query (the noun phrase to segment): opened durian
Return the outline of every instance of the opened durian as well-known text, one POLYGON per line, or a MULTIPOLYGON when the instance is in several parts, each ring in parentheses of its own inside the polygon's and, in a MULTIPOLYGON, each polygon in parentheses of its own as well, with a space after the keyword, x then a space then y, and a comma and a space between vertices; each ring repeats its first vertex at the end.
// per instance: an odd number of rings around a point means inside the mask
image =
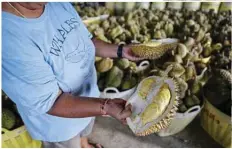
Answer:
POLYGON ((150 59, 156 59, 160 57, 165 54, 168 50, 173 49, 178 45, 178 40, 172 39, 162 39, 164 40, 151 41, 143 44, 133 45, 132 48, 132 52, 136 55, 143 58, 150 59))
POLYGON ((162 129, 168 127, 177 110, 178 102, 178 89, 177 85, 173 79, 164 77, 154 76, 143 79, 138 86, 137 90, 130 98, 127 102, 127 105, 130 104, 132 105, 132 116, 127 118, 127 123, 135 135, 140 136, 144 136, 148 135, 152 133, 158 132, 162 129), (141 97, 141 92, 145 92, 146 89, 146 95, 141 97))

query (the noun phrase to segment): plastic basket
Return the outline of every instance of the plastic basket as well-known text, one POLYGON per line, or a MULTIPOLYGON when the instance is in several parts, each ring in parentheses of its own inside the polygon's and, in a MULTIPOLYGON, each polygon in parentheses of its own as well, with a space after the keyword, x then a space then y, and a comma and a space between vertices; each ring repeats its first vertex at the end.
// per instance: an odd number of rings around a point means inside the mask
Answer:
MULTIPOLYGON (((135 91, 137 86, 134 87, 128 90, 120 92, 117 88, 111 87, 106 88, 102 91, 104 92, 101 92, 100 97, 103 98, 121 98, 125 100, 127 100, 135 91)), ((148 69, 150 65, 149 61, 145 60, 146 61, 142 61, 136 69, 136 73, 137 73, 144 70, 148 69)))
POLYGON ((42 143, 41 141, 33 140, 26 129, 25 125, 11 131, 5 130, 7 129, 2 128, 2 148, 40 148, 42 147, 42 143))
POLYGON ((215 107, 206 99, 205 100, 205 105, 201 113, 201 124, 204 129, 213 139, 224 147, 231 148, 232 148, 231 133, 232 128, 231 127, 231 117, 223 113, 215 107))
POLYGON ((134 92, 136 88, 136 87, 130 89, 125 91, 120 92, 117 88, 112 87, 108 87, 107 89, 106 87, 102 93, 101 91, 100 98, 121 98, 125 100, 127 100, 134 92))
POLYGON ((191 123, 194 118, 198 115, 201 110, 201 108, 199 105, 197 106, 192 107, 189 109, 184 113, 177 113, 175 117, 171 122, 169 126, 165 129, 164 129, 157 133, 158 135, 163 137, 166 136, 174 135, 174 134, 178 133, 184 129, 185 129, 188 124, 191 123))

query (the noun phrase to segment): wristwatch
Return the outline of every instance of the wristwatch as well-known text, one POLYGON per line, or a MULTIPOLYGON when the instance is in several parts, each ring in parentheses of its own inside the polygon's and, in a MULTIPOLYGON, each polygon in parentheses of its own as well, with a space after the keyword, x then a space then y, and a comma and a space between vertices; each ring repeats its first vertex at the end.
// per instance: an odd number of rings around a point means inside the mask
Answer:
POLYGON ((125 43, 119 43, 118 50, 117 49, 117 54, 118 58, 122 58, 123 50, 123 45, 124 47, 125 43))

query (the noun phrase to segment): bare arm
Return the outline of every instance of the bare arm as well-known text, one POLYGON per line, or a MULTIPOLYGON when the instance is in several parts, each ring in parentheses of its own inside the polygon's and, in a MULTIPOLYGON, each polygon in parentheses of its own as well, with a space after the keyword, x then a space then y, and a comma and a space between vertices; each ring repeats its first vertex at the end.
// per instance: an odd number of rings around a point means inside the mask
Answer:
POLYGON ((59 95, 55 103, 52 107, 48 112, 48 114, 61 117, 74 118, 82 118, 87 117, 98 116, 103 115, 101 108, 103 107, 103 109, 106 113, 104 114, 110 115, 115 118, 123 122, 124 123, 125 122, 125 118, 131 115, 131 107, 129 106, 125 108, 126 101, 121 99, 112 99, 107 102, 106 103, 106 99, 93 98, 85 97, 80 97, 71 96, 73 95, 67 93, 63 93, 60 91, 59 95))
POLYGON ((95 46, 96 50, 96 56, 102 57, 106 57, 115 58, 117 57, 117 53, 118 45, 112 44, 107 43, 98 39, 95 38, 92 40, 95 46))
MULTIPOLYGON (((95 46, 96 50, 96 56, 107 58, 105 57, 116 58, 118 57, 117 55, 118 45, 114 44, 110 44, 95 38, 92 39, 92 40, 95 46)), ((122 57, 126 58, 132 61, 138 61, 143 59, 144 58, 140 58, 134 55, 131 50, 131 46, 127 45, 124 45, 122 53, 122 57)))
POLYGON ((57 99, 55 103, 48 113, 49 114, 61 117, 74 118, 81 118, 86 117, 97 116, 102 115, 101 111, 101 107, 104 103, 105 100, 102 99, 102 100, 92 98, 84 97, 75 97, 70 94, 66 93, 61 93, 57 99))

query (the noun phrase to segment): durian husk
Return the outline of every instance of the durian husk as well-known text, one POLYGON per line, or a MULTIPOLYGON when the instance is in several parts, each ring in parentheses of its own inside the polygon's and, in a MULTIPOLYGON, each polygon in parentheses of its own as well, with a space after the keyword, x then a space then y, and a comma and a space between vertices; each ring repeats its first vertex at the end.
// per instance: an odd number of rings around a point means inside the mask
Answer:
POLYGON ((171 50, 177 47, 177 42, 171 43, 160 44, 159 42, 155 42, 153 43, 147 43, 135 45, 132 46, 132 52, 136 55, 143 58, 150 59, 157 59, 164 55, 168 50, 171 50))
MULTIPOLYGON (((165 98, 170 98, 168 102, 168 105, 166 106, 164 111, 158 116, 157 115, 155 119, 152 119, 152 122, 148 122, 147 124, 141 126, 141 127, 138 131, 138 127, 140 126, 131 126, 130 124, 132 123, 129 121, 128 120, 129 124, 130 128, 134 128, 134 130, 132 129, 136 136, 144 136, 161 131, 163 129, 168 127, 171 121, 174 117, 178 108, 177 109, 179 102, 179 98, 178 89, 179 91, 178 84, 173 79, 169 78, 153 76, 148 78, 157 78, 155 82, 153 84, 153 88, 154 86, 157 87, 158 85, 159 91, 157 92, 156 93, 157 88, 149 90, 150 93, 154 94, 152 99, 149 101, 152 103, 147 103, 152 108, 149 110, 153 110, 152 106, 154 106, 150 104, 154 103, 154 100, 158 94, 162 89, 161 88, 167 84, 168 84, 168 88, 170 89, 170 95, 162 95, 161 93, 160 97, 165 98)), ((134 96, 136 96, 136 93, 134 93, 135 95, 132 95, 131 99, 128 100, 128 103, 133 103, 133 102, 138 104, 137 101, 138 100, 130 101, 134 99, 134 96)), ((139 85, 137 89, 137 91, 140 89, 142 81, 139 85)), ((134 118, 132 119, 136 121, 136 118, 134 118)), ((133 104, 132 105, 132 110, 133 108, 133 104)), ((135 122, 136 124, 138 123, 136 122, 135 122)))

